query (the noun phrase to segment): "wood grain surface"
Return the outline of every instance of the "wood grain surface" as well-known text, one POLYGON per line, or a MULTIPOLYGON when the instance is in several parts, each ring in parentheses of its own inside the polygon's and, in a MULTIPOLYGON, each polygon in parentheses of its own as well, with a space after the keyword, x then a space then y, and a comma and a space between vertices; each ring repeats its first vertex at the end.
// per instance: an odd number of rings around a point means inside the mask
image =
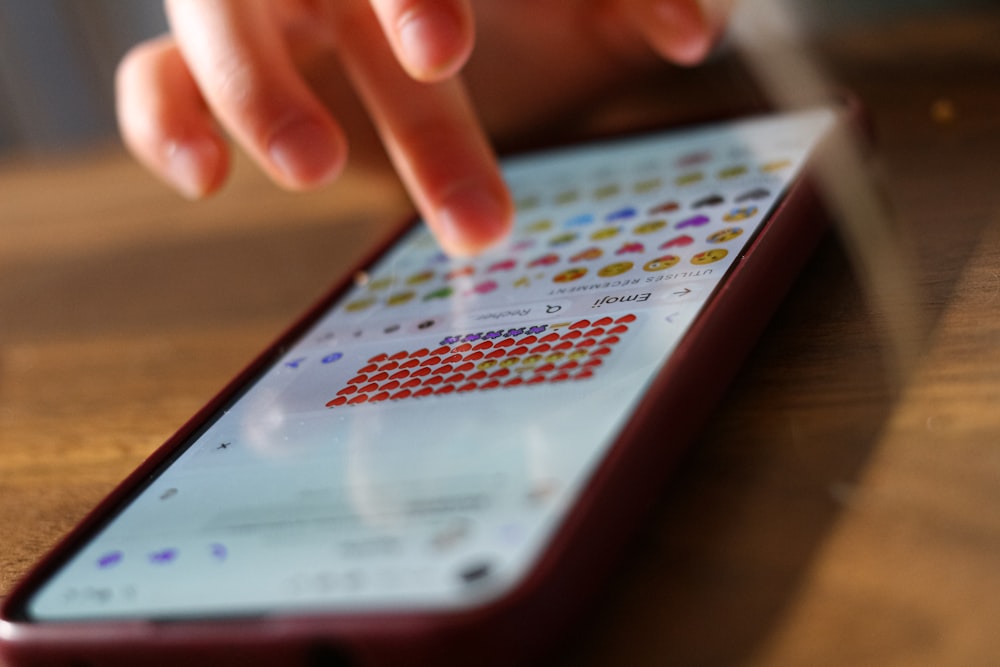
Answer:
MULTIPOLYGON (((895 235, 913 250, 911 285, 923 323, 914 334, 921 347, 901 378, 890 375, 885 320, 835 232, 824 241, 669 486, 588 619, 569 640, 557 662, 568 665, 990 665, 1000 661, 1000 53, 1000 14, 926 14, 817 37, 816 49, 838 83, 858 94, 870 110, 878 136, 872 162, 881 189, 895 215, 895 235)), ((67 530, 344 271, 400 222, 408 207, 396 185, 356 173, 322 193, 304 196, 281 193, 242 161, 224 195, 203 205, 179 201, 114 147, 73 159, 0 165, 0 597, 67 530)), ((746 87, 734 54, 697 73, 680 73, 675 91, 695 90, 704 106, 746 87)))

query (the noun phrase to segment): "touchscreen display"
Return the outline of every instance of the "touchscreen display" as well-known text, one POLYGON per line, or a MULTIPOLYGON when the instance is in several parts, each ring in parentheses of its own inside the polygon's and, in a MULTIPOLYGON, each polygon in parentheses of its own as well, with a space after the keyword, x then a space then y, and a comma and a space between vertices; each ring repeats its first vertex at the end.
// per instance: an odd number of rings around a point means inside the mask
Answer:
POLYGON ((236 403, 215 417, 172 463, 82 547, 31 599, 28 610, 34 620, 251 616, 255 614, 461 608, 504 594, 525 575, 552 537, 658 370, 835 119, 833 111, 822 109, 756 118, 515 157, 503 163, 518 209, 515 231, 502 246, 469 261, 446 258, 421 224, 408 233, 356 282, 236 403))

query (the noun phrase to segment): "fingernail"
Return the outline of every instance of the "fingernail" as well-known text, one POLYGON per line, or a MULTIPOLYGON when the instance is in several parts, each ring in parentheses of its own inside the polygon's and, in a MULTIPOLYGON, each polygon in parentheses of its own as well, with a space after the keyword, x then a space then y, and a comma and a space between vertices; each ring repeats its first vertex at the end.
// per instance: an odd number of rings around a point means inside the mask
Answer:
POLYGON ((675 0, 662 0, 653 6, 653 15, 667 37, 672 42, 671 51, 674 58, 682 63, 692 64, 701 60, 706 54, 711 45, 710 29, 701 4, 675 0))
POLYGON ((512 207, 507 197, 498 195, 481 186, 469 185, 458 188, 448 195, 438 213, 438 237, 447 252, 456 255, 470 255, 478 253, 504 238, 511 227, 512 219, 512 207))
POLYGON ((437 76, 449 74, 461 60, 462 53, 455 50, 455 46, 463 43, 462 24, 461 18, 444 7, 426 3, 418 9, 408 12, 401 17, 397 25, 399 43, 407 69, 418 76, 437 76))
POLYGON ((305 119, 290 122, 282 126, 270 139, 267 149, 271 160, 286 178, 286 184, 295 187, 301 187, 318 185, 332 179, 340 169, 342 158, 342 153, 339 139, 326 127, 312 120, 305 119))
POLYGON ((183 196, 189 199, 198 199, 205 195, 215 178, 215 174, 222 156, 219 147, 210 139, 205 137, 179 142, 173 142, 168 145, 166 151, 166 177, 183 196))

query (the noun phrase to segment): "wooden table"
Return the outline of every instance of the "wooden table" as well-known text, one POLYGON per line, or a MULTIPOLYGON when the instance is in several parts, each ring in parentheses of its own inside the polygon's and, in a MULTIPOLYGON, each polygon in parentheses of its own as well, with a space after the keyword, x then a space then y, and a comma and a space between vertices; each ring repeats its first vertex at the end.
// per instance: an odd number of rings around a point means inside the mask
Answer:
MULTIPOLYGON (((832 72, 869 105, 879 136, 875 162, 886 197, 897 215, 897 234, 914 248, 914 292, 925 327, 915 332, 921 349, 900 383, 891 380, 884 314, 870 307, 866 287, 834 234, 826 240, 770 326, 698 443, 683 461, 653 515, 564 657, 566 665, 759 664, 995 664, 1000 658, 1000 54, 1000 15, 926 17, 837 33, 817 43, 832 72)), ((407 208, 395 186, 353 174, 332 190, 304 197, 280 193, 242 162, 226 194, 209 203, 193 205, 176 199, 114 148, 71 160, 0 167, 0 594, 4 595, 28 566, 360 255, 391 230, 407 208)), ((696 85, 721 96, 727 74, 714 88, 708 73, 696 85)))

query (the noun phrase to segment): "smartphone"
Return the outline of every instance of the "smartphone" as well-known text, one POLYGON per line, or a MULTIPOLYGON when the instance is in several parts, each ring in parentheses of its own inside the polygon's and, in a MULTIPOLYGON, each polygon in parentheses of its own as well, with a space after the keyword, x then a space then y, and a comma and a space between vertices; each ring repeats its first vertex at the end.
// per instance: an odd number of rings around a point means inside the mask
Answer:
POLYGON ((514 232, 501 246, 473 259, 449 259, 419 221, 337 287, 138 469, 46 558, 5 601, 0 619, 0 654, 13 665, 464 665, 519 664, 545 655, 572 624, 667 479, 672 461, 691 442, 823 232, 823 217, 805 175, 810 161, 845 115, 838 107, 818 108, 734 119, 521 154, 501 163, 518 206, 514 232))

